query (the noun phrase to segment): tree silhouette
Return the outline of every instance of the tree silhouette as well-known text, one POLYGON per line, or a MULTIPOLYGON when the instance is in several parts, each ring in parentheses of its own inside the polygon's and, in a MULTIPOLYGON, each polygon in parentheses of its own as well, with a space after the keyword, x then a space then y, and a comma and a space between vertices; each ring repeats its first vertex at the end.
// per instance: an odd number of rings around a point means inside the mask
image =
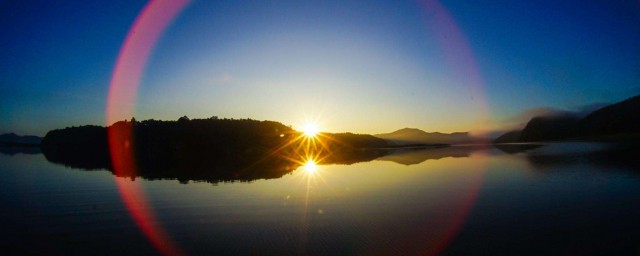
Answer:
MULTIPOLYGON (((111 156, 107 141, 107 134, 119 133, 124 134, 130 131, 133 136, 133 151, 138 168, 137 173, 119 174, 134 177, 140 176, 149 179, 177 179, 183 181, 192 180, 214 182, 239 180, 246 181, 262 178, 277 178, 296 169, 300 165, 301 149, 303 145, 302 134, 278 122, 247 119, 192 119, 184 116, 175 121, 146 120, 139 122, 132 117, 131 121, 119 121, 108 127, 90 126, 74 127, 50 131, 43 140, 42 145, 43 152, 49 161, 86 169, 111 168, 111 156)), ((359 161, 374 159, 382 154, 379 150, 360 150, 364 148, 386 147, 386 142, 370 135, 345 134, 323 134, 323 146, 315 149, 330 150, 323 160, 328 163, 340 163, 347 164, 359 161)), ((130 144, 125 141, 115 142, 111 152, 125 152, 128 148, 119 148, 130 144)))

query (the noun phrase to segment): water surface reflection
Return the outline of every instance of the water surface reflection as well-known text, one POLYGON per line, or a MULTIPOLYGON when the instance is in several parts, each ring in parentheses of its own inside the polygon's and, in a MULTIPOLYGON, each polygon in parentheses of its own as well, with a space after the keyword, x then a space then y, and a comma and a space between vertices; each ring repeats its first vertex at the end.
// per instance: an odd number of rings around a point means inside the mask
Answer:
MULTIPOLYGON (((189 254, 235 255, 240 254, 437 254, 462 255, 467 254, 502 255, 618 253, 629 254, 637 252, 640 226, 640 178, 633 159, 600 162, 598 155, 612 154, 608 146, 577 144, 553 144, 517 152, 506 153, 499 149, 482 147, 456 147, 422 150, 406 150, 387 152, 376 159, 349 164, 325 164, 313 161, 304 162, 277 179, 255 179, 250 183, 218 183, 215 187, 208 183, 194 182, 184 185, 172 180, 158 180, 119 178, 121 182, 139 185, 147 196, 149 204, 172 241, 189 254), (569 164, 547 161, 561 156, 570 157, 569 164)), ((3 246, 20 253, 63 253, 67 254, 106 253, 148 254, 154 250, 137 228, 120 201, 111 173, 79 171, 48 163, 42 155, 0 155, 1 166, 0 217, 3 246)), ((633 151, 628 148, 617 153, 633 151)))

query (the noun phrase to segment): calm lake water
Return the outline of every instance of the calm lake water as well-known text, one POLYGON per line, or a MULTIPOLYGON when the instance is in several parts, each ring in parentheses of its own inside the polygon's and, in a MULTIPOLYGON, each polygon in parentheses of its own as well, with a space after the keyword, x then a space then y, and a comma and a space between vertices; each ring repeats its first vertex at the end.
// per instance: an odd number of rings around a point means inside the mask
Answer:
POLYGON ((155 215, 157 221, 150 229, 166 230, 167 238, 186 254, 233 255, 253 254, 268 255, 298 254, 309 255, 379 254, 384 255, 497 255, 538 255, 543 254, 584 255, 601 254, 636 255, 640 253, 640 174, 638 158, 627 150, 612 151, 612 145, 591 143, 561 143, 538 146, 475 147, 463 146, 424 150, 403 150, 371 161, 345 165, 305 165, 278 179, 220 183, 190 182, 183 184, 175 180, 150 180, 115 177, 110 171, 74 169, 48 162, 42 154, 0 154, 0 244, 1 254, 155 254, 155 248, 138 226, 123 203, 118 187, 137 186, 144 192, 148 206, 145 210, 155 215))

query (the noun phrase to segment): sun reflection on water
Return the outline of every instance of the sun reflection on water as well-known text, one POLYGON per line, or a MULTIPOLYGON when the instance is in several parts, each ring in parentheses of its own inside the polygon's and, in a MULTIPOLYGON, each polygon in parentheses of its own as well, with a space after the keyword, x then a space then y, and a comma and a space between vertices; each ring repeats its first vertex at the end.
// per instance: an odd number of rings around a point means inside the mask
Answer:
POLYGON ((318 167, 314 160, 312 159, 308 159, 305 163, 303 167, 303 169, 306 173, 310 174, 314 174, 317 171, 318 167))

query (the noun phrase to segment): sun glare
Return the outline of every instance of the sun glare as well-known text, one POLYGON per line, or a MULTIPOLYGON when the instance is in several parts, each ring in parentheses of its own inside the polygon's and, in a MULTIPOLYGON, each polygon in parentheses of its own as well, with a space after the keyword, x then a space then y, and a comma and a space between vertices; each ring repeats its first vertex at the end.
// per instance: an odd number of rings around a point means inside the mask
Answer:
POLYGON ((310 159, 304 164, 304 171, 308 173, 315 173, 315 172, 318 168, 317 164, 314 161, 310 159))
POLYGON ((310 137, 315 137, 319 131, 317 125, 311 123, 307 123, 302 129, 303 132, 305 136, 310 137))

